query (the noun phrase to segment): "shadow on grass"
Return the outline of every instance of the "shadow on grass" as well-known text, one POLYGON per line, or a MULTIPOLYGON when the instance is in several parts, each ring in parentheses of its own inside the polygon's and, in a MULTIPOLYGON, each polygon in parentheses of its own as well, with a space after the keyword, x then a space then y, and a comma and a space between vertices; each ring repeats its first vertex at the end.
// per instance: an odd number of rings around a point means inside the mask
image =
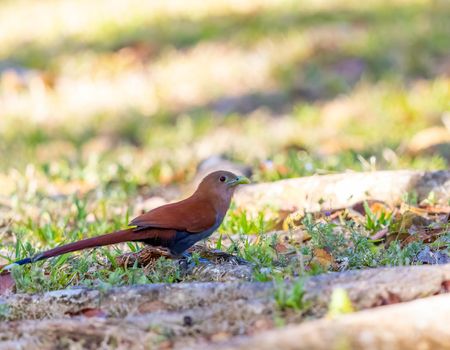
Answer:
MULTIPOLYGON (((378 79, 397 74, 406 79, 410 76, 431 77, 438 73, 433 68, 436 63, 448 58, 448 48, 450 44, 447 21, 450 16, 450 6, 438 1, 431 6, 423 4, 383 5, 368 9, 345 9, 333 8, 324 10, 303 12, 299 9, 290 6, 277 10, 266 11, 250 14, 239 14, 224 16, 214 16, 195 21, 182 18, 161 18, 148 22, 144 20, 126 24, 110 23, 106 25, 89 41, 82 41, 74 37, 61 38, 59 41, 45 45, 27 42, 11 47, 6 56, 12 61, 26 66, 44 69, 51 68, 57 58, 63 55, 73 55, 84 51, 103 52, 115 52, 126 47, 138 51, 144 61, 154 59, 170 48, 181 50, 192 47, 202 42, 218 42, 229 41, 248 50, 261 39, 271 38, 275 41, 288 32, 295 32, 299 38, 309 35, 308 30, 319 28, 329 29, 332 33, 339 25, 351 34, 358 29, 368 33, 362 40, 355 36, 355 42, 351 45, 342 45, 338 41, 329 47, 319 47, 308 60, 308 65, 302 68, 311 76, 320 75, 321 68, 347 57, 358 58, 363 62, 365 70, 369 76, 378 79)), ((282 67, 275 73, 278 78, 292 84, 289 80, 293 71, 300 69, 295 62, 286 62, 286 67, 282 67)))
MULTIPOLYGON (((86 52, 113 54, 123 49, 133 50, 143 62, 150 63, 171 49, 186 50, 202 43, 216 43, 227 42, 251 52, 261 40, 271 40, 275 43, 291 33, 294 38, 318 41, 306 58, 293 56, 275 68, 272 73, 279 87, 275 90, 254 91, 238 96, 222 96, 216 100, 186 111, 166 112, 160 119, 127 111, 116 117, 117 122, 104 131, 104 121, 100 120, 80 135, 68 130, 64 137, 79 145, 97 135, 101 129, 108 137, 135 145, 152 144, 151 138, 160 139, 163 134, 176 139, 176 133, 170 135, 170 130, 176 129, 177 115, 187 112, 201 124, 196 116, 214 112, 221 115, 240 114, 245 115, 263 107, 277 114, 288 111, 299 101, 326 100, 350 91, 362 80, 373 82, 392 80, 407 83, 417 79, 432 79, 450 72, 440 69, 449 58, 450 37, 448 33, 448 19, 450 15, 450 7, 444 2, 435 1, 434 5, 387 4, 367 9, 351 9, 337 8, 305 12, 289 7, 274 11, 265 11, 246 15, 214 16, 196 21, 192 21, 182 18, 161 18, 152 22, 143 21, 125 25, 110 23, 88 41, 82 41, 74 37, 67 37, 44 46, 36 43, 18 44, 7 53, 8 63, 47 70, 58 70, 59 59, 67 55, 75 56, 86 52), (342 43, 335 31, 347 33, 351 40, 342 43), (325 39, 315 36, 317 30, 325 32, 325 39)), ((41 144, 52 138, 51 134, 30 131, 28 144, 41 144)), ((13 134, 10 139, 26 139, 13 134)), ((386 128, 382 124, 379 129, 386 128)))

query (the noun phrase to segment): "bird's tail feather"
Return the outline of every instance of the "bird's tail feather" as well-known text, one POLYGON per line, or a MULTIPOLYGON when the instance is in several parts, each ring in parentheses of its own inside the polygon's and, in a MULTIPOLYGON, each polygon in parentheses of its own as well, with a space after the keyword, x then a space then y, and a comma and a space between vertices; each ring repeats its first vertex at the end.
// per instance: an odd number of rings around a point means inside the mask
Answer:
POLYGON ((22 259, 2 268, 5 269, 9 269, 15 265, 22 265, 31 263, 67 253, 90 248, 103 246, 115 244, 130 241, 137 241, 142 239, 142 235, 134 231, 134 229, 126 229, 111 233, 78 241, 54 248, 44 252, 37 254, 30 258, 22 259))

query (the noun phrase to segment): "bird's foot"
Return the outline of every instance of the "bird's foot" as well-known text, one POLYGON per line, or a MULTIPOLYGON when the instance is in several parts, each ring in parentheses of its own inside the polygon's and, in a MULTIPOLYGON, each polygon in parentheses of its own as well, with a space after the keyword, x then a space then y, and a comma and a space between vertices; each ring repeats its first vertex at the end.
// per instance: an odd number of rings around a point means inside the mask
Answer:
POLYGON ((188 259, 192 258, 192 254, 187 252, 185 252, 181 254, 182 257, 186 259, 188 259))
POLYGON ((198 254, 193 255, 193 254, 186 252, 185 251, 182 255, 187 261, 197 263, 207 264, 211 263, 211 261, 205 258, 198 256, 198 254))

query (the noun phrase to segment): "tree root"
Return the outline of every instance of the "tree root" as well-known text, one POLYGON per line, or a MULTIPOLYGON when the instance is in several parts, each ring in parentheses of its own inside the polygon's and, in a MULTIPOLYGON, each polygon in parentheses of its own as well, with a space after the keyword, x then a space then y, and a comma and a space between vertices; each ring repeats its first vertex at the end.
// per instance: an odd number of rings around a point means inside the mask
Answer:
MULTIPOLYGON (((22 345, 42 344, 42 348, 54 342, 64 348, 63 340, 55 340, 56 334, 63 334, 79 344, 88 340, 98 348, 105 344, 139 348, 141 343, 165 346, 187 346, 195 342, 216 339, 217 334, 224 338, 246 334, 273 327, 274 316, 281 314, 273 296, 277 287, 270 283, 245 282, 221 283, 191 283, 148 285, 114 288, 104 291, 82 289, 66 290, 34 295, 17 294, 0 299, 1 316, 6 322, 0 324, 0 347, 17 339, 22 345)), ((450 288, 450 265, 435 265, 388 268, 334 273, 310 277, 304 280, 305 301, 311 305, 302 319, 320 318, 326 314, 331 293, 337 286, 346 290, 354 306, 358 310, 389 304, 403 302, 447 292, 450 288)), ((283 288, 292 288, 292 283, 287 282, 283 288)))
POLYGON ((391 203, 399 202, 405 194, 415 192, 418 196, 419 201, 428 198, 431 193, 437 201, 446 204, 450 195, 450 171, 437 171, 431 172, 404 170, 397 171, 380 171, 304 177, 246 186, 237 190, 234 199, 237 207, 255 211, 261 210, 265 207, 272 207, 284 210, 292 210, 319 211, 325 209, 334 209, 346 207, 365 200, 373 199, 391 203))
POLYGON ((387 306, 374 310, 363 311, 339 317, 335 319, 322 319, 267 332, 256 336, 236 339, 225 344, 207 347, 208 350, 241 350, 266 349, 292 350, 365 349, 390 349, 394 350, 425 349, 450 349, 450 329, 449 325, 450 305, 450 295, 441 295, 420 300, 412 301, 404 304, 387 306))

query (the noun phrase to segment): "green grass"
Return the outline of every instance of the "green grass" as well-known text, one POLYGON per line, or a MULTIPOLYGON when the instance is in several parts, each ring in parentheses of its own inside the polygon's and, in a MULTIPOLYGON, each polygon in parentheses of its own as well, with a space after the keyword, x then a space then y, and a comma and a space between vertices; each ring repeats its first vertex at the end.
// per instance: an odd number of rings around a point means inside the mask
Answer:
MULTIPOLYGON (((236 255, 250 262, 254 267, 254 279, 260 281, 291 279, 329 271, 370 268, 381 266, 401 266, 421 263, 416 258, 425 245, 421 240, 404 245, 397 241, 386 243, 381 240, 374 240, 370 237, 377 229, 386 227, 393 231, 398 225, 386 219, 389 215, 375 215, 366 204, 366 214, 358 223, 353 221, 330 221, 314 218, 308 213, 299 226, 312 237, 305 242, 283 241, 275 234, 267 234, 265 228, 274 223, 265 221, 262 212, 253 219, 248 216, 232 211, 220 229, 221 234, 214 236, 210 245, 236 255), (329 252, 329 262, 317 260, 319 250, 329 252), (278 250, 281 243, 286 249, 278 250)), ((128 268, 118 266, 114 258, 126 251, 138 251, 139 243, 126 246, 107 247, 78 253, 70 254, 29 265, 14 267, 13 274, 19 292, 39 292, 65 288, 78 285, 101 288, 124 285, 148 283, 175 283, 183 280, 183 275, 178 262, 161 258, 156 264, 144 269, 136 266, 128 268)), ((58 245, 62 241, 69 241, 63 230, 52 224, 40 226, 29 221, 22 226, 16 223, 19 234, 12 242, 3 241, 1 246, 3 251, 9 251, 8 255, 11 260, 20 259, 34 254, 40 250, 58 245)), ((83 238, 82 232, 90 232, 90 235, 102 233, 99 228, 92 230, 97 223, 88 223, 83 200, 75 203, 76 228, 71 236, 70 241, 83 238)), ((434 251, 443 250, 450 254, 446 232, 430 246, 434 251)), ((294 287, 293 295, 279 295, 280 303, 286 307, 296 300, 298 292, 294 287)), ((106 229, 114 226, 102 225, 106 229)))
MULTIPOLYGON (((450 9, 445 1, 373 1, 366 4, 337 0, 324 3, 287 1, 271 3, 250 2, 248 11, 227 2, 204 2, 198 10, 182 4, 173 13, 163 6, 155 10, 142 3, 124 8, 119 21, 107 2, 72 2, 70 15, 90 22, 53 21, 55 8, 67 17, 67 10, 50 0, 43 3, 29 2, 1 2, 0 89, 0 254, 5 260, 17 260, 54 246, 124 228, 131 217, 140 213, 142 200, 159 195, 173 201, 190 190, 184 186, 194 178, 198 164, 207 157, 220 154, 252 167, 254 181, 274 181, 287 178, 352 171, 399 169, 446 170, 450 164, 446 152, 409 152, 412 137, 426 128, 442 126, 450 107, 450 94, 447 63, 450 44, 447 27, 450 9), (25 24, 30 12, 35 15, 34 31, 27 25, 16 27, 9 19, 25 24)), ((300 226, 312 237, 308 242, 288 244, 288 252, 277 252, 277 239, 267 233, 277 227, 273 207, 255 216, 231 209, 211 246, 237 254, 255 264, 255 279, 263 281, 321 273, 329 270, 412 264, 423 243, 417 242, 404 246, 395 241, 389 245, 371 240, 370 235, 384 228, 393 229, 393 218, 387 213, 374 215, 368 206, 362 221, 329 222, 306 216, 300 226), (332 256, 334 265, 322 266, 313 255, 321 248, 332 256)), ((35 292, 81 285, 102 286, 181 281, 179 266, 163 259, 151 270, 115 267, 115 256, 140 247, 134 244, 71 255, 14 270, 19 292, 35 292)), ((405 203, 417 204, 417 193, 405 194, 405 203)), ((433 249, 448 249, 444 241, 435 241, 433 249)), ((435 204, 431 195, 427 202, 435 204)))
POLYGON ((290 288, 291 289, 286 289, 284 284, 275 284, 275 293, 274 295, 276 304, 282 311, 288 309, 292 309, 297 312, 304 312, 311 306, 310 303, 304 301, 305 290, 304 285, 304 280, 300 279, 295 280, 290 288))
POLYGON ((143 268, 135 266, 131 267, 118 267, 114 259, 123 251, 111 250, 105 248, 95 252, 85 253, 72 257, 68 254, 53 259, 49 262, 14 267, 12 273, 16 283, 16 287, 19 292, 35 293, 68 288, 74 286, 84 286, 92 288, 105 289, 119 286, 154 283, 175 283, 182 280, 182 274, 178 262, 161 258, 152 267, 143 268))

